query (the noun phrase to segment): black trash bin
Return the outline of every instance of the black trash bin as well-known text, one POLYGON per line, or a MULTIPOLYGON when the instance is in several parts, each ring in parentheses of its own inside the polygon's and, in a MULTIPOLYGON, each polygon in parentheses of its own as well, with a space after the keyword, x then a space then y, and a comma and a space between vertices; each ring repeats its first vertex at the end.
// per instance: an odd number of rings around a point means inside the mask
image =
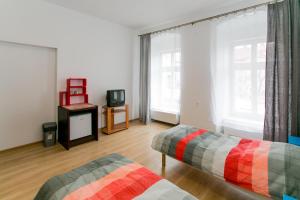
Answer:
POLYGON ((43 142, 45 147, 47 147, 52 146, 56 144, 56 136, 57 126, 56 122, 47 122, 49 123, 44 123, 43 126, 43 142))

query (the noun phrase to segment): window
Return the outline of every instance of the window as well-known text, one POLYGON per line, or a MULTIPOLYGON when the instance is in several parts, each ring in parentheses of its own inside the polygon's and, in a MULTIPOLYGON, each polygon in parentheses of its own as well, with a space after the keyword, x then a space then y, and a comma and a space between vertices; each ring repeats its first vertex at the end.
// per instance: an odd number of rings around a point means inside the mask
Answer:
POLYGON ((171 113, 178 114, 180 109, 180 77, 181 55, 180 49, 177 42, 178 40, 178 34, 163 34, 152 38, 151 57, 151 110, 159 111, 167 113, 171 113))
POLYGON ((254 39, 250 40, 242 41, 235 42, 232 46, 231 52, 233 53, 230 66, 231 70, 230 75, 230 90, 229 88, 230 96, 230 108, 229 117, 234 118, 241 118, 253 120, 259 120, 263 119, 264 115, 264 100, 265 77, 266 43, 261 39, 254 39))
POLYGON ((162 66, 160 71, 161 85, 162 86, 160 92, 159 96, 161 97, 159 105, 153 105, 154 109, 170 111, 171 112, 177 112, 179 111, 180 89, 180 52, 176 51, 171 52, 161 53, 161 58, 162 66))
POLYGON ((221 131, 236 130, 240 133, 249 133, 256 135, 262 136, 265 110, 265 73, 266 51, 267 21, 267 10, 265 6, 257 10, 223 18, 212 22, 212 34, 214 38, 211 47, 211 74, 212 82, 211 86, 212 96, 212 117, 217 129, 221 131))
POLYGON ((172 51, 166 52, 161 52, 160 57, 161 68, 157 69, 155 75, 153 72, 152 77, 155 76, 153 79, 152 85, 160 85, 160 87, 155 90, 152 90, 152 100, 151 109, 165 112, 178 113, 180 105, 180 62, 181 56, 179 50, 172 51))

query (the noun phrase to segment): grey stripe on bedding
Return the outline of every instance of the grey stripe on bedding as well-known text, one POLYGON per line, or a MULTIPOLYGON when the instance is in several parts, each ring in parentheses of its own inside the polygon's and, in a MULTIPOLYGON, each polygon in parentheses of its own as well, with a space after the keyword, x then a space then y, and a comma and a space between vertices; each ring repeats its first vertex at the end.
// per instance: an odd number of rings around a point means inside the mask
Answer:
POLYGON ((75 190, 87 184, 99 179, 104 176, 127 163, 131 163, 133 162, 117 154, 112 154, 104 158, 98 159, 76 169, 75 169, 68 173, 62 175, 56 176, 48 180, 46 184, 42 186, 35 198, 35 200, 43 200, 47 199, 52 200, 61 200, 61 197, 66 195, 75 190))

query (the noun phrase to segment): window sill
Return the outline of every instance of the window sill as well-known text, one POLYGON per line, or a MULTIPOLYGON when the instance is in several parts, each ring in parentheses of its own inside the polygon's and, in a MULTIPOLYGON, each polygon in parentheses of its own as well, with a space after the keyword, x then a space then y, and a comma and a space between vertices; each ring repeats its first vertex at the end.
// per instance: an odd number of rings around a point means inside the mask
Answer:
POLYGON ((249 120, 237 118, 227 118, 223 120, 223 126, 226 127, 231 128, 237 130, 246 131, 252 133, 250 132, 258 133, 262 133, 263 131, 263 126, 264 126, 263 122, 261 122, 253 120, 249 120))

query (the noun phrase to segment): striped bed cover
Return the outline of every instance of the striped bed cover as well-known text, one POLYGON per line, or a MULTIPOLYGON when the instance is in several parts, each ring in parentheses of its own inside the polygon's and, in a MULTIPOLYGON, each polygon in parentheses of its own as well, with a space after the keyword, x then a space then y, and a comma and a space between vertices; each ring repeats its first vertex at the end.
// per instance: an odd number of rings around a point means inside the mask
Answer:
POLYGON ((184 162, 233 184, 274 199, 282 199, 284 194, 300 199, 300 148, 294 145, 282 143, 273 142, 258 140, 242 139, 238 137, 215 133, 203 129, 199 129, 185 125, 179 125, 155 136, 152 143, 152 148, 162 153, 184 162))
POLYGON ((131 199, 142 200, 165 200, 169 199, 180 200, 196 200, 196 198, 159 176, 142 166, 133 162, 122 156, 117 154, 112 154, 110 155, 91 162, 83 166, 63 175, 53 177, 44 184, 38 192, 35 198, 37 200, 81 200, 85 199, 94 200, 110 200, 114 199, 127 200, 131 199))

